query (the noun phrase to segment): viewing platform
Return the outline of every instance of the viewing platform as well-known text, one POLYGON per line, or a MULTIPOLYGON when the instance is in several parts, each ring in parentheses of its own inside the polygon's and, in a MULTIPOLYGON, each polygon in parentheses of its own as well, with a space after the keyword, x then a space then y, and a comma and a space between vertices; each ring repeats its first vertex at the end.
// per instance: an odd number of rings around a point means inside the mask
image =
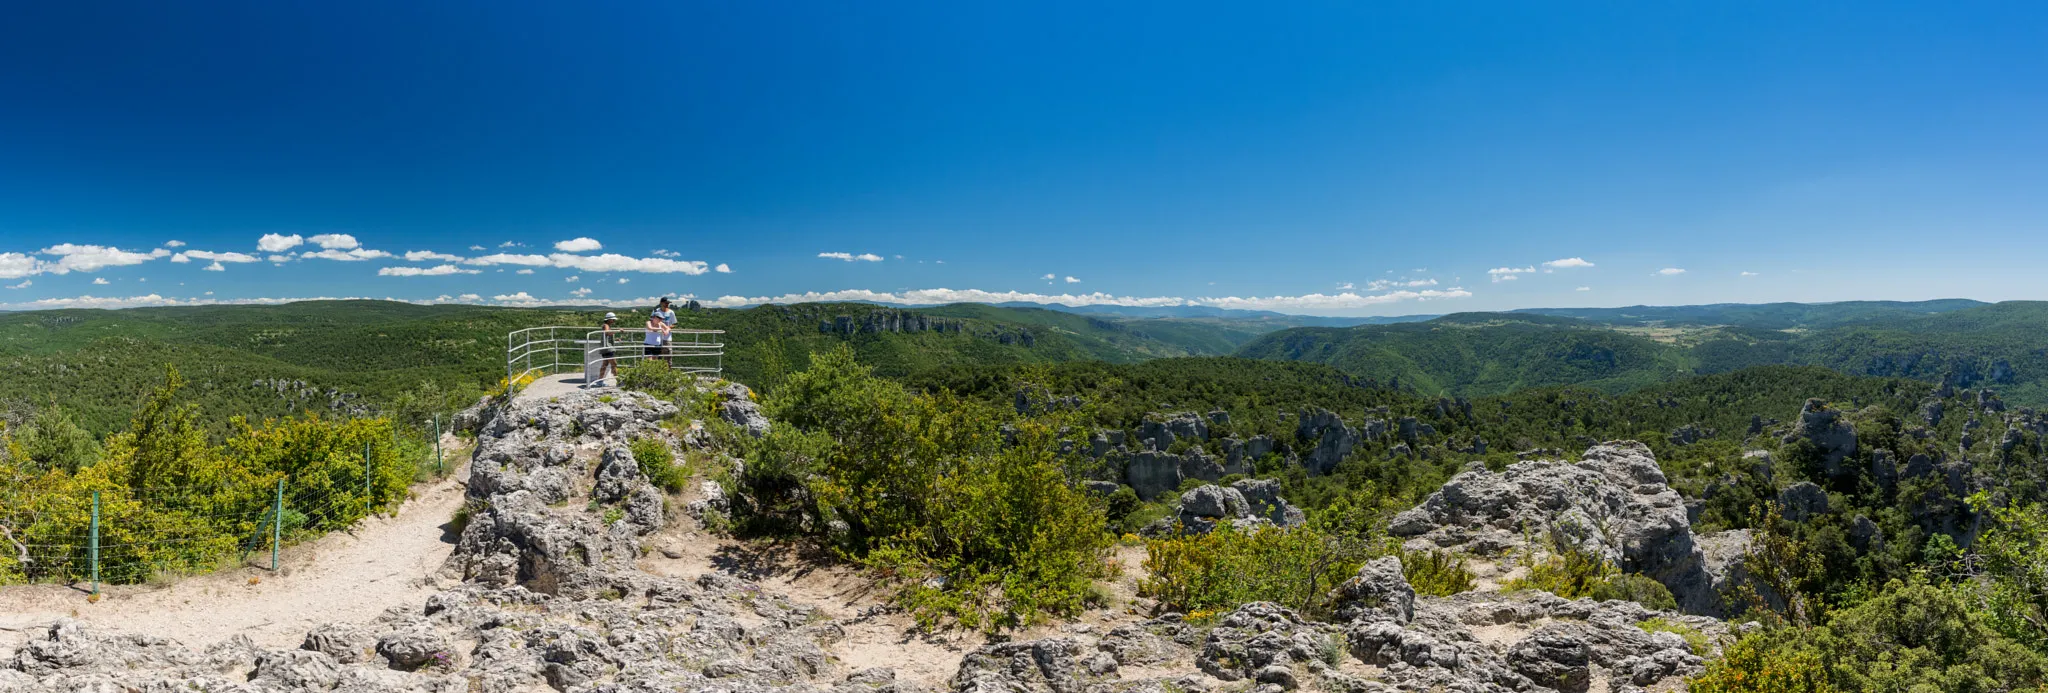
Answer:
POLYGON ((508 383, 532 378, 520 395, 552 396, 584 387, 595 381, 607 360, 617 369, 650 359, 664 361, 671 367, 691 374, 716 375, 721 373, 724 351, 723 330, 671 329, 667 341, 659 346, 646 344, 649 330, 642 328, 605 330, 579 326, 542 326, 513 331, 507 334, 506 377, 508 383))

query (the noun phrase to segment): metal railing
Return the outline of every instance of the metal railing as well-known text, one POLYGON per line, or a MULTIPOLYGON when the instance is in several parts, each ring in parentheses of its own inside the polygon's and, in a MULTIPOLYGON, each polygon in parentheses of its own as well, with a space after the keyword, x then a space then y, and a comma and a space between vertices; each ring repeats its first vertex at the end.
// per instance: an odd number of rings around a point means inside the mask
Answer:
POLYGON ((722 358, 724 354, 723 330, 689 329, 670 329, 668 342, 657 347, 646 344, 647 328, 609 330, 593 330, 585 326, 542 326, 508 332, 506 353, 507 383, 515 383, 528 376, 581 371, 589 378, 597 373, 602 362, 611 361, 616 366, 637 360, 660 359, 677 369, 690 373, 716 374, 722 372, 722 358))

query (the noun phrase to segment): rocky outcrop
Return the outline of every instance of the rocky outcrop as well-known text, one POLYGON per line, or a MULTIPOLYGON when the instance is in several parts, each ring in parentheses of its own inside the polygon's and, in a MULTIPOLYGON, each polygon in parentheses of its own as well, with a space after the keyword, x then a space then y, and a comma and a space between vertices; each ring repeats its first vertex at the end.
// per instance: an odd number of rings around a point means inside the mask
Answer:
POLYGON ((1326 409, 1315 409, 1300 413, 1297 429, 1297 436, 1309 449, 1302 457, 1302 463, 1314 474, 1327 474, 1361 442, 1360 431, 1346 425, 1338 415, 1326 409))
POLYGON ((808 606, 716 572, 691 580, 655 576, 635 569, 640 537, 667 524, 663 495, 640 474, 626 443, 639 436, 668 437, 658 426, 676 407, 636 393, 575 392, 548 400, 520 400, 494 407, 480 425, 468 492, 475 510, 443 572, 440 591, 412 608, 394 608, 372 622, 320 624, 295 649, 265 650, 240 637, 199 652, 160 637, 96 632, 66 620, 42 630, 0 664, 0 690, 38 693, 83 690, 351 691, 416 691, 437 692, 725 690, 804 692, 906 690, 884 670, 859 672, 842 682, 824 648, 843 637, 843 626, 808 606))
POLYGON ((1269 480, 1241 480, 1229 487, 1205 485, 1181 494, 1178 517, 1182 526, 1187 533, 1205 534, 1222 525, 1229 525, 1242 530, 1250 530, 1262 525, 1289 527, 1305 523, 1305 514, 1279 496, 1279 483, 1269 480))
POLYGON ((718 407, 721 418, 743 429, 752 437, 759 438, 767 435, 772 425, 755 401, 750 389, 738 383, 731 383, 717 390, 719 396, 718 407))
POLYGON ((1648 448, 1636 442, 1611 442, 1591 447, 1579 462, 1521 461, 1496 474, 1475 463, 1453 478, 1416 508, 1397 514, 1388 530, 1419 548, 1455 548, 1487 556, 1519 549, 1550 550, 1548 546, 1527 546, 1530 536, 1600 555, 1627 572, 1643 573, 1665 585, 1688 613, 1715 614, 1721 607, 1693 540, 1683 499, 1669 485, 1648 448))
POLYGON ((1830 477, 1839 476, 1849 471, 1841 464, 1844 459, 1855 454, 1857 447, 1857 436, 1853 425, 1844 419, 1841 410, 1830 407, 1821 399, 1808 399, 1801 408, 1799 420, 1785 439, 1787 443, 1803 441, 1810 443, 1820 456, 1824 473, 1830 477))

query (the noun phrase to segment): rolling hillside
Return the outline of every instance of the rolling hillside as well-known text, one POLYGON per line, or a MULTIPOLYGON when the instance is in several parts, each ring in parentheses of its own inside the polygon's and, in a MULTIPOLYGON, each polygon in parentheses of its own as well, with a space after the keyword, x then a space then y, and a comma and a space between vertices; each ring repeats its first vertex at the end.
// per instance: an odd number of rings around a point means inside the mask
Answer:
POLYGON ((2010 401, 2048 405, 2048 303, 1939 301, 1910 304, 1871 302, 1814 305, 1718 306, 1580 311, 1594 319, 1549 315, 1547 310, 1499 314, 1456 314, 1420 323, 1332 328, 1295 328, 1266 335, 1245 345, 1237 354, 1250 358, 1310 361, 1332 365, 1358 377, 1394 383, 1428 394, 1493 395, 1528 387, 1575 385, 1615 392, 1695 374, 1721 373, 1765 365, 1815 365, 1854 375, 1896 377, 1998 388, 2010 401))
MULTIPOLYGON (((459 399, 496 385, 502 377, 506 332, 539 325, 596 325, 604 309, 538 309, 445 305, 431 306, 379 301, 329 301, 270 306, 228 306, 23 312, 0 315, 0 411, 13 420, 50 405, 73 411, 90 430, 104 432, 123 425, 142 395, 160 381, 166 364, 182 370, 210 420, 225 421, 230 415, 273 416, 300 411, 392 406, 407 397, 459 399)), ((1227 353, 1253 336, 1251 332, 1192 322, 1098 318, 1040 310, 967 305, 915 310, 849 303, 828 303, 685 311, 684 326, 727 330, 726 372, 746 382, 769 388, 782 374, 806 367, 810 353, 846 343, 882 374, 901 375, 941 366, 1094 360, 1121 363, 1153 358, 1227 353)), ((617 308, 632 323, 642 309, 617 308)))

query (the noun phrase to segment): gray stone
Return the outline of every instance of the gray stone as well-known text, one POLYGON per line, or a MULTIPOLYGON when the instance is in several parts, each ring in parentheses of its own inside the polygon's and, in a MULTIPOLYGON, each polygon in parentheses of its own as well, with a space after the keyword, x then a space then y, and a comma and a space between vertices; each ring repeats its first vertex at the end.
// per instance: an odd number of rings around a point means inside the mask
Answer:
POLYGON ((1802 522, 1811 517, 1828 512, 1829 502, 1826 492, 1811 482, 1801 481, 1783 490, 1779 493, 1779 502, 1785 519, 1795 522, 1802 522))
POLYGON ((1590 650, 1579 634, 1579 629, 1561 624, 1553 624, 1539 629, 1510 648, 1506 660, 1514 670, 1538 685, 1558 690, 1563 693, 1584 693, 1591 684, 1590 650))
POLYGON ((1517 462, 1498 475, 1477 467, 1458 474, 1416 508, 1397 514, 1389 526, 1390 533, 1440 548, 1473 546, 1488 552, 1527 546, 1527 533, 1607 558, 1625 571, 1642 573, 1664 584, 1688 613, 1718 613, 1721 607, 1692 536, 1683 498, 1669 487, 1648 447, 1634 442, 1613 442, 1593 446, 1577 464, 1548 461, 1517 462))

